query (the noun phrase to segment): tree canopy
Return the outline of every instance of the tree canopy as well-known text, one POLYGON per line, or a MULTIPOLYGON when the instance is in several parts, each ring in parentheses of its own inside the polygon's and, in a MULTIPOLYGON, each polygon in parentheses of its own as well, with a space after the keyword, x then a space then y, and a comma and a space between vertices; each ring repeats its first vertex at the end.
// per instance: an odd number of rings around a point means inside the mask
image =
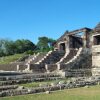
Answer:
POLYGON ((1 39, 0 42, 0 56, 13 55, 11 54, 24 53, 26 51, 30 50, 34 50, 36 48, 35 44, 30 41, 31 40, 26 40, 22 39, 14 41, 5 39, 1 39))
POLYGON ((38 52, 43 52, 48 51, 52 49, 53 49, 53 45, 55 42, 55 40, 51 38, 46 37, 44 36, 45 37, 40 37, 38 38, 38 42, 36 46, 33 42, 29 41, 31 40, 23 39, 19 39, 15 41, 10 40, 6 39, 1 39, 0 42, 0 57, 10 55, 22 53, 26 52, 27 54, 31 54, 35 52, 37 53, 38 52))
POLYGON ((45 51, 43 50, 48 51, 51 49, 53 49, 53 45, 56 40, 52 39, 53 38, 43 37, 39 37, 38 40, 37 46, 41 51, 45 51))

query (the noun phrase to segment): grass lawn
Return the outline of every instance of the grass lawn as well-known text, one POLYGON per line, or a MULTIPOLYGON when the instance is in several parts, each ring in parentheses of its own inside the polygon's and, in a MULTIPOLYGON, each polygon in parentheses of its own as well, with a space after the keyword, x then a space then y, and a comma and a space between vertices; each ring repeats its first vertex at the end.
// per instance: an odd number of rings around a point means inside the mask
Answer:
POLYGON ((19 59, 19 58, 24 56, 24 54, 17 54, 13 55, 4 57, 0 57, 0 64, 7 64, 11 62, 13 62, 19 59))
POLYGON ((26 95, 20 96, 8 97, 0 98, 0 100, 100 100, 100 86, 91 86, 93 87, 85 88, 86 87, 80 88, 68 89, 61 91, 57 91, 50 94, 36 94, 26 95))

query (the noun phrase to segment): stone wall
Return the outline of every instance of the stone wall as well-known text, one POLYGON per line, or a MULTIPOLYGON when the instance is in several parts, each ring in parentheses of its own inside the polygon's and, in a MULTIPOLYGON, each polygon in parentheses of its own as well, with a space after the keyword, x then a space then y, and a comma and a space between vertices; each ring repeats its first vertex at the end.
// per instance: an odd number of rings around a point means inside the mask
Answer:
POLYGON ((94 45, 96 46, 92 46, 92 65, 96 67, 100 67, 100 61, 99 63, 100 59, 100 45, 94 45))
POLYGON ((1 64, 0 66, 0 70, 5 71, 17 71, 17 64, 15 63, 16 64, 12 63, 14 64, 1 64))
POLYGON ((48 72, 56 71, 57 69, 57 64, 48 64, 45 66, 47 71, 48 72))
POLYGON ((35 73, 42 73, 46 72, 45 65, 46 64, 30 64, 30 70, 35 73))
POLYGON ((91 76, 91 69, 72 69, 70 70, 66 70, 65 72, 65 76, 72 77, 84 77, 91 76))
POLYGON ((100 45, 95 45, 93 46, 92 47, 92 75, 100 75, 100 45))

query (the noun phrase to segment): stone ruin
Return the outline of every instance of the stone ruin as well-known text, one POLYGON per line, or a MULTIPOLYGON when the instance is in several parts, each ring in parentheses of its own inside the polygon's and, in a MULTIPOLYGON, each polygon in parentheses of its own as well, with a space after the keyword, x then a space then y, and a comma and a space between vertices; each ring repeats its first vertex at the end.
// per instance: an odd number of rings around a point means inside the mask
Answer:
POLYGON ((95 30, 92 30, 93 35, 92 36, 92 75, 95 76, 99 76, 100 74, 100 61, 99 63, 100 59, 100 23, 93 29, 95 30))
POLYGON ((50 51, 47 53, 38 53, 35 55, 30 56, 26 56, 23 58, 22 58, 15 62, 5 65, 6 64, 0 65, 0 97, 9 96, 21 95, 28 94, 38 93, 42 92, 46 92, 46 94, 50 93, 52 91, 66 89, 81 87, 85 87, 87 88, 91 85, 95 85, 100 84, 100 66, 99 62, 100 58, 100 22, 94 29, 86 28, 84 28, 76 30, 70 32, 66 31, 57 41, 54 47, 54 50, 50 51), (28 88, 21 86, 18 85, 20 84, 34 82, 38 82, 50 80, 56 80, 65 78, 66 77, 75 77, 65 82, 63 81, 61 81, 57 83, 51 83, 51 85, 45 85, 39 84, 41 85, 35 88, 28 88))
POLYGON ((41 73, 55 73, 60 75, 63 77, 84 76, 99 75, 100 71, 99 61, 100 57, 99 58, 100 48, 100 24, 98 24, 94 29, 86 28, 84 28, 76 30, 70 32, 66 31, 57 41, 54 47, 54 50, 50 51, 47 53, 38 53, 35 55, 31 55, 33 56, 26 57, 20 60, 10 64, 6 65, 0 65, 0 68, 1 72, 4 71, 13 72, 30 73, 38 74, 41 73))

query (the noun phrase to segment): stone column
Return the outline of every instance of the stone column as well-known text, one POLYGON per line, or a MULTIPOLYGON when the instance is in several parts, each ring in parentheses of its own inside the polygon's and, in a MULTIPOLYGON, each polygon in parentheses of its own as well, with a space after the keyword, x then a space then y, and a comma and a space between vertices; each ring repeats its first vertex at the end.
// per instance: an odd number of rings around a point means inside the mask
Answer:
POLYGON ((83 47, 87 47, 88 49, 89 45, 90 40, 89 35, 87 30, 84 31, 83 42, 83 47))
POLYGON ((19 65, 17 65, 17 71, 19 71, 19 65))
POLYGON ((86 47, 86 31, 83 36, 83 47, 86 47))
POLYGON ((27 64, 27 70, 30 71, 30 64, 27 64))
POLYGON ((45 63, 45 68, 48 74, 50 71, 48 69, 48 65, 46 64, 45 63))
POLYGON ((60 70, 60 64, 57 64, 57 69, 60 70))

